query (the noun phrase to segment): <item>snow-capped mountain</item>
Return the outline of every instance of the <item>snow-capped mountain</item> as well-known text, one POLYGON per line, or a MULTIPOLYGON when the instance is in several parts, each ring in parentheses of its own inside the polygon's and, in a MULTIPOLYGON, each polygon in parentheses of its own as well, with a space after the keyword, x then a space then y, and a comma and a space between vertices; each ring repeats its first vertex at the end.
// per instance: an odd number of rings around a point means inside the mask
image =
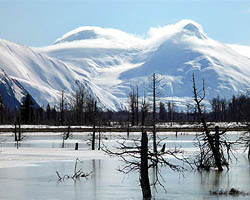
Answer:
POLYGON ((80 82, 101 102, 103 107, 114 110, 122 109, 131 88, 138 84, 141 97, 146 92, 150 84, 150 76, 154 73, 160 74, 162 79, 165 84, 162 95, 162 100, 171 100, 183 105, 188 101, 192 101, 192 74, 195 73, 198 84, 204 79, 207 92, 207 100, 218 95, 228 98, 235 94, 244 93, 250 86, 250 58, 239 50, 239 46, 223 44, 208 37, 204 32, 199 24, 189 20, 184 20, 176 24, 158 28, 151 28, 145 38, 123 32, 118 30, 95 27, 80 27, 64 35, 49 47, 31 48, 14 44, 0 39, 0 64, 9 75, 19 81, 42 106, 48 103, 58 103, 62 89, 69 95, 77 88, 76 82, 80 82))
POLYGON ((30 93, 41 106, 46 106, 47 103, 54 104, 58 104, 60 99, 62 90, 64 90, 69 97, 72 93, 77 87, 77 83, 88 83, 87 85, 90 92, 98 99, 102 102, 102 107, 107 107, 111 109, 121 108, 122 105, 119 102, 116 97, 100 88, 91 82, 87 76, 87 72, 82 73, 84 74, 74 72, 74 66, 70 63, 64 63, 57 59, 52 58, 33 50, 32 48, 27 47, 18 45, 4 40, 0 40, 0 65, 3 70, 11 77, 20 82, 23 87, 30 93))

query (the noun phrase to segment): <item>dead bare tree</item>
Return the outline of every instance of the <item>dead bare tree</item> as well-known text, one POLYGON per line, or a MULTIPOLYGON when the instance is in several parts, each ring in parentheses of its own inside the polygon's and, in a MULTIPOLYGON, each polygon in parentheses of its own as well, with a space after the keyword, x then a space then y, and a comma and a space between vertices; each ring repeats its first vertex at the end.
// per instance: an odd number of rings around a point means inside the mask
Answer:
POLYGON ((72 94, 71 103, 73 112, 75 116, 75 120, 78 124, 82 125, 84 116, 84 113, 86 109, 86 106, 88 93, 84 85, 79 83, 78 82, 77 87, 78 87, 76 91, 72 94))
POLYGON ((157 106, 156 104, 159 99, 159 97, 162 93, 161 89, 165 86, 165 85, 162 78, 158 75, 155 73, 153 73, 150 88, 150 92, 152 95, 152 105, 153 103, 152 109, 153 107, 152 113, 152 117, 153 135, 153 146, 155 154, 157 151, 157 143, 156 138, 157 140, 156 133, 156 114, 157 106))
MULTIPOLYGON (((156 177, 152 185, 156 186, 157 184, 161 186, 165 189, 164 184, 162 183, 164 179, 161 173, 161 167, 168 167, 173 170, 180 173, 185 171, 184 167, 180 165, 171 163, 166 156, 171 156, 179 160, 186 161, 183 155, 183 159, 177 156, 177 154, 182 154, 181 150, 177 148, 171 149, 164 149, 155 153, 152 149, 148 148, 148 137, 146 132, 142 128, 142 132, 141 139, 129 139, 123 138, 122 142, 118 142, 119 146, 116 150, 110 150, 104 145, 103 149, 108 155, 120 158, 124 164, 121 168, 117 169, 121 172, 125 174, 129 174, 130 172, 139 171, 139 178, 140 184, 142 191, 143 199, 150 199, 152 195, 151 196, 151 191, 149 177, 149 169, 153 167, 156 177), (132 145, 128 145, 128 141, 132 142, 132 145)), ((162 139, 157 142, 158 147, 162 141, 167 138, 162 139)))
MULTIPOLYGON (((247 151, 247 155, 249 160, 250 160, 250 126, 249 122, 250 120, 250 116, 241 112, 241 109, 238 109, 239 114, 241 115, 244 120, 244 121, 248 122, 247 125, 247 130, 241 134, 239 138, 238 137, 237 142, 239 145, 243 145, 244 149, 244 153, 245 152, 247 151)), ((247 95, 249 97, 250 92, 248 90, 247 95)), ((233 97, 234 101, 235 101, 236 97, 233 97)), ((238 97, 244 99, 244 95, 243 97, 238 97)), ((248 103, 248 101, 246 99, 245 101, 248 103)), ((247 110, 247 108, 244 109, 247 110)), ((248 105, 250 104, 246 104, 248 105)))
POLYGON ((246 130, 244 133, 243 132, 237 141, 239 144, 244 146, 244 151, 247 151, 248 153, 248 158, 250 161, 250 128, 247 132, 246 130))
POLYGON ((141 124, 143 127, 146 123, 147 116, 149 112, 150 107, 150 103, 147 101, 145 93, 144 94, 143 98, 142 96, 141 105, 141 124))
POLYGON ((93 127, 92 142, 92 150, 95 150, 95 141, 96 133, 95 135, 96 131, 96 118, 97 108, 97 104, 96 106, 97 102, 95 100, 94 102, 94 106, 93 113, 94 111, 93 116, 93 127))
POLYGON ((140 167, 140 182, 143 195, 143 198, 150 198, 152 197, 151 192, 149 177, 148 170, 149 167, 148 162, 148 140, 147 133, 142 130, 141 143, 140 160, 141 158, 140 167))
POLYGON ((225 134, 227 130, 225 130, 221 132, 219 132, 219 127, 215 127, 215 133, 211 133, 208 128, 207 122, 206 121, 205 116, 202 110, 202 102, 205 98, 205 92, 204 79, 203 82, 202 89, 198 91, 197 90, 194 73, 192 77, 193 83, 193 90, 194 100, 197 108, 199 119, 202 124, 204 131, 203 133, 199 134, 196 135, 196 141, 195 145, 199 148, 200 151, 194 162, 198 169, 203 169, 208 170, 212 167, 216 167, 219 171, 223 171, 223 166, 226 166, 227 169, 229 169, 229 162, 231 159, 232 152, 232 148, 231 147, 232 143, 228 142, 227 138, 226 138, 225 134), (224 152, 224 151, 226 150, 226 156, 224 152))
POLYGON ((137 94, 138 90, 138 86, 137 88, 137 92, 134 88, 131 87, 131 92, 129 94, 129 110, 131 114, 131 125, 133 126, 135 125, 135 121, 139 121, 137 120, 138 118, 138 104, 137 106, 138 98, 137 94))
POLYGON ((138 83, 136 86, 136 123, 137 127, 139 123, 139 96, 138 87, 138 83))
POLYGON ((17 122, 15 122, 14 127, 15 127, 14 130, 14 141, 15 139, 17 149, 18 149, 20 145, 19 142, 23 140, 25 139, 23 138, 27 137, 21 133, 21 124, 19 119, 17 120, 18 122, 18 129, 17 126, 17 122))
POLYGON ((65 144, 65 140, 66 140, 73 137, 72 133, 71 135, 70 132, 70 126, 68 126, 67 131, 65 131, 62 135, 62 139, 63 139, 62 143, 62 147, 63 149, 65 144))
POLYGON ((153 84, 152 82, 153 86, 153 142, 154 152, 157 153, 156 138, 156 77, 154 72, 153 77, 153 84))

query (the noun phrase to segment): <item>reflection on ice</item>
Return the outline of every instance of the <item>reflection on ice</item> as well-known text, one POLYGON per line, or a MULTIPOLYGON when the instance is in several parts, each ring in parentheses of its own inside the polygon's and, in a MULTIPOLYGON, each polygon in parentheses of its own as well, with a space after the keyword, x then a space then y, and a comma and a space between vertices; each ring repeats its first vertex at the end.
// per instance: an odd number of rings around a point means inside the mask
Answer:
MULTIPOLYGON (((7 141, 0 144, 0 199, 15 200, 13 199, 25 200, 27 199, 70 200, 86 199, 91 200, 103 200, 118 199, 125 200, 129 199, 134 200, 141 199, 141 192, 139 184, 138 174, 134 173, 125 176, 116 170, 122 163, 116 159, 112 159, 105 155, 100 151, 91 151, 82 134, 74 135, 73 138, 65 143, 65 148, 60 148, 61 140, 60 134, 56 135, 33 135, 28 135, 25 141, 21 141, 21 146, 18 150, 14 147, 13 136, 10 135, 0 136, 7 141), (79 181, 68 180, 58 184, 57 170, 62 174, 71 174, 74 169, 74 164, 76 157, 84 162, 78 165, 85 172, 93 171, 92 177, 87 180, 83 179, 79 181), (78 152, 74 150, 74 144, 76 141, 80 143, 78 152)), ((224 196, 211 196, 209 191, 227 190, 233 187, 246 192, 250 192, 250 169, 246 154, 241 153, 236 153, 238 161, 232 164, 230 170, 219 173, 216 171, 205 172, 191 171, 186 172, 183 176, 166 168, 161 169, 165 182, 167 193, 161 187, 152 188, 152 192, 156 200, 174 199, 175 200, 203 200, 249 199, 249 196, 242 196, 235 198, 224 196)), ((168 134, 168 138, 165 142, 167 147, 180 146, 191 155, 196 150, 193 146, 193 135, 184 135, 176 137, 168 134)), ((115 145, 115 136, 108 136, 103 142, 111 147, 115 145)), ((234 139, 236 135, 231 135, 230 139, 234 139)), ((131 135, 131 137, 138 137, 138 135, 131 135)), ((151 180, 154 179, 151 172, 151 180)))
MULTIPOLYGON (((96 160, 85 160, 82 164, 83 171, 93 171, 92 177, 88 180, 82 179, 79 181, 66 180, 68 181, 57 183, 56 169, 63 174, 70 174, 74 169, 74 161, 69 162, 61 161, 40 163, 40 165, 33 167, 3 168, 0 171, 0 199, 60 199, 64 200, 72 199, 76 200, 81 199, 98 199, 102 200, 115 199, 141 199, 141 193, 137 174, 132 174, 125 176, 115 170, 120 163, 116 160, 110 159, 100 159, 96 160)), ((153 189, 154 198, 157 200, 170 199, 200 200, 201 199, 227 199, 228 197, 210 196, 209 191, 223 189, 225 190, 232 187, 238 188, 245 191, 249 191, 250 182, 249 179, 249 168, 245 166, 243 156, 240 162, 242 167, 233 167, 231 171, 219 173, 215 171, 209 172, 187 172, 184 177, 178 175, 167 169, 162 169, 166 183, 167 193, 161 188, 157 188, 157 192, 153 189)), ((248 197, 239 197, 236 199, 248 199, 248 197)))

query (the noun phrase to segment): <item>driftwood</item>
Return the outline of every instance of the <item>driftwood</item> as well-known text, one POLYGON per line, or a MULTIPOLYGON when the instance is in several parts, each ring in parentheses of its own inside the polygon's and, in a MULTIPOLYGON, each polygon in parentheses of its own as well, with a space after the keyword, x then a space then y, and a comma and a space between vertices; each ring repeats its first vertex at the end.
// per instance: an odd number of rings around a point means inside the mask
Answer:
POLYGON ((247 192, 241 191, 237 189, 233 188, 232 188, 228 191, 222 191, 224 190, 216 191, 210 191, 210 194, 213 195, 224 195, 237 196, 241 196, 239 195, 245 196, 250 194, 247 192))
POLYGON ((71 175, 66 174, 66 175, 61 176, 57 170, 56 172, 58 179, 59 182, 69 179, 78 180, 81 178, 88 178, 92 173, 92 171, 87 173, 85 173, 81 170, 83 169, 79 169, 78 171, 77 166, 78 162, 83 162, 81 161, 77 158, 75 162, 74 173, 71 175))

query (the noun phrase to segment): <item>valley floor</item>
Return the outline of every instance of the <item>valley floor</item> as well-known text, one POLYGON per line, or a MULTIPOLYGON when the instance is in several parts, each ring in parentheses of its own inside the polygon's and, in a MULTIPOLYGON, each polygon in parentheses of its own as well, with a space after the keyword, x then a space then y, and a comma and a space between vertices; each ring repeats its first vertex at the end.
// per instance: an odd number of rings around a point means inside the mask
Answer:
MULTIPOLYGON (((65 140, 64 148, 62 148, 62 132, 55 133, 51 132, 23 133, 24 138, 19 143, 18 150, 14 138, 14 133, 0 133, 0 199, 12 200, 17 199, 60 199, 64 200, 69 199, 78 200, 82 199, 97 200, 121 199, 125 200, 130 199, 141 199, 141 194, 138 175, 135 171, 131 175, 125 176, 117 171, 118 167, 123 164, 116 158, 111 158, 101 150, 90 150, 90 145, 91 133, 76 132, 71 134, 69 139, 65 140), (82 168, 84 172, 94 172, 89 180, 74 181, 68 180, 58 183, 58 178, 55 172, 59 171, 61 175, 73 173, 75 159, 78 158, 84 162, 79 164, 79 168, 82 168), (76 142, 79 146, 79 150, 74 149, 76 142), (17 189, 12 193, 13 187, 17 189)), ((235 149, 238 160, 233 162, 229 171, 224 171, 219 175, 216 171, 206 172, 200 172, 189 170, 183 176, 166 168, 162 168, 162 174, 164 178, 167 192, 160 187, 156 189, 152 188, 153 195, 155 200, 175 199, 180 200, 229 199, 225 197, 212 196, 209 191, 227 190, 234 187, 242 191, 249 192, 250 184, 249 164, 246 153, 244 153, 242 148, 235 149)), ((181 147, 187 155, 194 155, 197 151, 193 144, 196 132, 182 133, 176 137, 175 132, 163 133, 158 134, 160 138, 165 138, 161 144, 165 143, 167 148, 181 147)), ((115 149, 118 141, 128 137, 126 132, 122 133, 116 133, 108 132, 100 134, 101 142, 101 146, 105 144, 108 148, 115 149)), ((228 132, 228 140, 235 141, 243 132, 228 132)), ((140 138, 141 133, 130 133, 129 138, 131 139, 140 138)), ((249 199, 249 196, 241 196, 236 199, 249 199)), ((152 146, 151 136, 149 138, 149 146, 152 146)), ((154 179, 152 171, 150 177, 151 181, 154 179)), ((96 148, 98 148, 98 137, 97 139, 96 148)))

